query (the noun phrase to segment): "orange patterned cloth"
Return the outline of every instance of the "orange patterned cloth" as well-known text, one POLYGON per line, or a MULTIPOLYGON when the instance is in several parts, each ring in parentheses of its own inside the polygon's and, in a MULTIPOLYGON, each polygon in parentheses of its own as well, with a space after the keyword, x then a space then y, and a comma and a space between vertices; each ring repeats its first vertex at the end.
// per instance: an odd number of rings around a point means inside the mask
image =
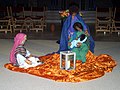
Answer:
POLYGON ((27 69, 16 67, 9 63, 5 64, 4 67, 10 70, 20 72, 26 73, 50 79, 60 82, 81 82, 90 80, 101 77, 102 76, 107 72, 112 72, 113 68, 117 65, 115 61, 116 60, 113 60, 111 56, 104 54, 102 54, 98 56, 96 56, 89 51, 86 56, 87 60, 86 63, 82 64, 83 63, 79 60, 76 61, 76 69, 74 70, 64 70, 60 69, 60 56, 59 54, 55 54, 43 56, 38 57, 44 62, 44 64, 34 67, 29 68, 27 69))

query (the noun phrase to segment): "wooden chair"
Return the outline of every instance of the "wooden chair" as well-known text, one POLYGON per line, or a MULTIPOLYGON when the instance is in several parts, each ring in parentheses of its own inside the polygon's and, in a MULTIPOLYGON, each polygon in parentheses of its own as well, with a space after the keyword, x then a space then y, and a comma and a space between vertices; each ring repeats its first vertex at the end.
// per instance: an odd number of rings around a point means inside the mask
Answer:
POLYGON ((10 7, 12 6, 9 7, 10 11, 11 23, 11 24, 13 31, 14 32, 18 31, 22 32, 22 25, 24 21, 24 13, 23 12, 24 8, 22 7, 10 7))
POLYGON ((16 32, 17 31, 22 32, 23 30, 24 19, 19 18, 15 18, 13 22, 13 31, 16 32))
POLYGON ((35 32, 42 31, 43 32, 44 31, 44 27, 43 18, 39 19, 37 19, 35 20, 34 18, 33 23, 33 27, 29 29, 31 30, 29 31, 37 31, 35 32))
POLYGON ((23 18, 24 16, 24 8, 22 7, 10 7, 10 16, 16 18, 23 18))
POLYGON ((22 30, 28 31, 33 28, 33 21, 31 17, 27 17, 26 19, 25 17, 24 23, 22 27, 22 30))
POLYGON ((9 19, 10 15, 10 12, 8 7, 0 7, 0 19, 1 19, 5 18, 3 19, 9 19))
POLYGON ((11 32, 12 33, 11 21, 9 8, 7 7, 0 7, 0 32, 6 32, 4 33, 11 32))
POLYGON ((6 35, 8 33, 6 32, 11 32, 12 34, 11 21, 10 19, 5 19, 7 20, 0 20, 0 32, 5 32, 6 35))
POLYGON ((110 33, 110 29, 111 17, 111 8, 103 8, 97 7, 96 10, 96 23, 95 24, 96 34, 99 32, 103 32, 104 34, 105 36, 107 32, 110 33))
POLYGON ((120 33, 120 8, 116 7, 118 8, 114 8, 114 14, 112 20, 111 33, 117 33, 119 37, 120 33))
POLYGON ((45 29, 47 25, 45 19, 46 19, 45 15, 45 11, 46 11, 45 7, 32 7, 32 18, 35 19, 41 19, 42 17, 42 20, 41 20, 43 24, 43 25, 45 29))

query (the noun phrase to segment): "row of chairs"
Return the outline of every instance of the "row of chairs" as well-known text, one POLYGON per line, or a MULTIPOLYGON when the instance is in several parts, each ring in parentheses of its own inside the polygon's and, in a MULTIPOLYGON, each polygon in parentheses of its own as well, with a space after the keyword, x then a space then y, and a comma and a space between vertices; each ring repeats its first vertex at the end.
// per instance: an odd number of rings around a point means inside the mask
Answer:
POLYGON ((43 31, 46 26, 44 22, 43 18, 37 19, 33 19, 29 17, 25 18, 24 20, 22 19, 15 19, 13 22, 13 32, 18 31, 22 32, 23 31, 36 31, 36 32, 40 31, 44 32, 43 31))
POLYGON ((7 18, 8 18, 12 16, 16 18, 20 17, 24 18, 29 16, 30 17, 39 17, 40 16, 45 17, 45 11, 47 10, 46 7, 13 7, 9 6, 11 7, 0 7, 0 18, 4 18, 2 17, 7 18))
POLYGON ((23 7, 9 7, 4 8, 0 8, 0 15, 1 13, 0 17, 1 15, 0 22, 0 32, 5 32, 5 33, 9 32, 13 33, 12 32, 18 31, 22 32, 23 31, 29 31, 33 30, 37 32, 39 31, 39 30, 43 32, 44 28, 46 27, 45 16, 45 9, 43 8, 39 8, 35 7, 27 8, 27 9, 23 7))
POLYGON ((97 7, 96 10, 96 23, 95 27, 96 31, 96 35, 98 32, 103 32, 105 36, 106 34, 107 33, 111 33, 109 34, 116 33, 119 35, 120 35, 120 16, 119 18, 120 14, 120 8, 115 8, 117 7, 113 8, 103 8, 97 7))

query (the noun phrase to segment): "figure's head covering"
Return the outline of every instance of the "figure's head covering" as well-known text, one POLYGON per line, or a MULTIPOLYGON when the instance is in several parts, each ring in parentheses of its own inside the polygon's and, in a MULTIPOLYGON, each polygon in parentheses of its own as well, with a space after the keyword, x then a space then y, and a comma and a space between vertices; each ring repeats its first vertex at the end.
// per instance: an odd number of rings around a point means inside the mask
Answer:
POLYGON ((15 53, 16 49, 18 46, 18 45, 22 44, 22 42, 25 38, 26 34, 22 33, 18 33, 15 37, 14 40, 14 44, 10 53, 10 63, 15 64, 16 64, 15 53))
POLYGON ((77 3, 73 2, 69 5, 69 12, 71 16, 73 13, 79 13, 79 5, 77 3))

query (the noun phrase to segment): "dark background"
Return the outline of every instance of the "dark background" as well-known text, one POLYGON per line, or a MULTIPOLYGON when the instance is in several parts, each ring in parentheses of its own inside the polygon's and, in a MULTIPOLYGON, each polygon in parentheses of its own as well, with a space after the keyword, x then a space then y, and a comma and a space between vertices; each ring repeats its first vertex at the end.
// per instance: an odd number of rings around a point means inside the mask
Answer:
POLYGON ((66 9, 68 8, 70 3, 72 2, 76 2, 79 6, 80 10, 95 10, 96 5, 98 7, 120 7, 120 0, 0 0, 0 7, 13 6, 17 6, 32 7, 30 6, 35 7, 44 7, 44 6, 48 8, 48 10, 57 10, 66 9))

